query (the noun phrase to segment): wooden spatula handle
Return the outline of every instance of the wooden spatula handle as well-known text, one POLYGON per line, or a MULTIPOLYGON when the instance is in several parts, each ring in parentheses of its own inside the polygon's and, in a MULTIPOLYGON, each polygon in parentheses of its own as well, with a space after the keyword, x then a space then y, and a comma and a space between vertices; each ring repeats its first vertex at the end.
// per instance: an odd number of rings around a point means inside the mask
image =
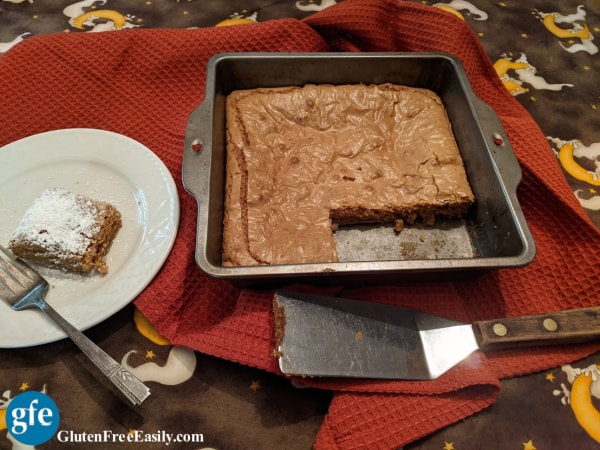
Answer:
POLYGON ((524 345, 542 345, 564 343, 587 342, 600 338, 600 306, 552 313, 475 322, 473 328, 481 349, 499 349, 524 345))

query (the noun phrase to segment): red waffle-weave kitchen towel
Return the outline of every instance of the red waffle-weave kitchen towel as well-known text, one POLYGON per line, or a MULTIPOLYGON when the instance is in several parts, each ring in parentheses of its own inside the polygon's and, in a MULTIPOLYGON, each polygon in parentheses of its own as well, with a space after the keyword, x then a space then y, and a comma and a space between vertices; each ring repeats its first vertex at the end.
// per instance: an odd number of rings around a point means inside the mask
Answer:
MULTIPOLYGON (((182 188, 180 178, 186 118, 203 99, 206 62, 215 53, 237 51, 447 51, 461 58, 477 95, 498 112, 525 173, 518 195, 538 248, 537 260, 526 268, 491 272, 466 281, 429 285, 382 286, 357 289, 330 289, 326 293, 409 306, 467 322, 480 319, 590 306, 600 299, 599 274, 600 234, 585 216, 569 188, 542 133, 527 112, 505 91, 476 37, 464 22, 435 8, 384 0, 348 0, 302 21, 287 19, 237 27, 189 30, 129 30, 112 33, 65 34, 28 38, 0 58, 0 146, 32 134, 54 129, 76 127, 101 128, 125 134, 145 144, 163 159, 177 181, 181 203, 181 224, 174 248, 162 270, 135 303, 171 342, 226 359, 277 372, 271 353, 274 344, 271 293, 236 289, 226 282, 207 278, 194 263, 196 203, 182 188)), ((398 447, 474 413, 491 404, 499 392, 499 379, 553 367, 586 356, 600 349, 596 344, 538 350, 523 350, 487 355, 476 354, 434 382, 311 380, 312 385, 336 391, 314 446, 323 449, 389 449, 398 447)))

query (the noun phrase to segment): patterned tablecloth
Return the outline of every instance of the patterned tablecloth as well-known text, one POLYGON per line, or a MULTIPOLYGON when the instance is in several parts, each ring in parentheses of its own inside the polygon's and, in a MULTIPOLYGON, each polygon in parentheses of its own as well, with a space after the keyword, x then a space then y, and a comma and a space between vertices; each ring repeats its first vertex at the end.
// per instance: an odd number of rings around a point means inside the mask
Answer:
MULTIPOLYGON (((310 449, 332 399, 330 392, 296 387, 284 378, 151 339, 146 327, 132 320, 135 306, 129 305, 112 317, 89 330, 86 334, 114 357, 135 368, 152 387, 152 404, 138 410, 117 402, 70 341, 64 340, 27 349, 0 349, 0 449, 34 448, 18 442, 7 430, 5 415, 10 400, 24 391, 38 390, 62 401, 60 433, 39 448, 160 448, 164 443, 127 443, 95 444, 82 442, 86 434, 106 432, 133 436, 136 430, 154 430, 157 442, 168 432, 186 439, 201 438, 199 442, 170 444, 173 449, 310 449)), ((508 91, 531 113, 548 140, 548 152, 553 152, 581 206, 596 225, 600 226, 600 58, 596 39, 600 34, 600 2, 593 0, 530 1, 500 0, 426 0, 418 2, 440 8, 465 20, 475 32, 508 91)), ((600 380, 594 379, 587 389, 572 389, 579 375, 600 365, 600 354, 575 363, 520 378, 503 380, 500 397, 492 406, 460 423, 450 426, 405 447, 412 450, 520 449, 524 450, 593 449, 600 445, 600 380)), ((115 0, 84 0, 76 2, 53 0, 4 0, 0 2, 0 60, 19 43, 34 36, 55 33, 86 33, 138 28, 182 28, 231 26, 282 18, 304 18, 335 4, 335 0, 309 1, 282 1, 157 0, 137 1, 115 0)), ((0 184, 7 173, 0 167, 0 184)))

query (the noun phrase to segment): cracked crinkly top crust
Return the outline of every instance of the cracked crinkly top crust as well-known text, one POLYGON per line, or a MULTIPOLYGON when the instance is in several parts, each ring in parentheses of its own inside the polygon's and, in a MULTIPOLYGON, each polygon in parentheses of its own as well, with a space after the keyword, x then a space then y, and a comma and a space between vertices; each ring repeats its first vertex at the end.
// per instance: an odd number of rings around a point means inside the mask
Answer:
POLYGON ((227 98, 227 171, 223 245, 223 265, 248 265, 338 261, 332 229, 337 224, 404 221, 412 223, 419 217, 431 224, 436 216, 461 217, 474 200, 444 106, 438 96, 430 90, 385 84, 336 86, 326 85, 233 91, 227 98))

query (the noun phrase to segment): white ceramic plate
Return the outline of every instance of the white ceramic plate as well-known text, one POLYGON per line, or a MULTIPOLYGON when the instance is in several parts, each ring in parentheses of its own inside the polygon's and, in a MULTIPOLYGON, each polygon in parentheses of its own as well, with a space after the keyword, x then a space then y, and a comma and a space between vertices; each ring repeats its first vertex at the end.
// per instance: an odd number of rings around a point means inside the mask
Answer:
MULTIPOLYGON (((49 282, 50 286, 46 299, 63 316, 80 330, 84 330, 108 318, 130 302, 147 286, 165 262, 174 242, 179 222, 179 201, 174 180, 162 161, 149 149, 133 139, 115 133, 92 129, 65 129, 40 134, 28 137, 0 148, 0 244, 6 246, 24 213, 34 200, 48 187, 59 187, 113 204, 121 213, 123 224, 114 241, 107 258, 109 274, 76 275, 57 270, 35 266, 49 282)), ((61 339, 67 336, 40 311, 33 309, 16 312, 0 300, 0 347, 8 348, 32 346, 61 339)))

